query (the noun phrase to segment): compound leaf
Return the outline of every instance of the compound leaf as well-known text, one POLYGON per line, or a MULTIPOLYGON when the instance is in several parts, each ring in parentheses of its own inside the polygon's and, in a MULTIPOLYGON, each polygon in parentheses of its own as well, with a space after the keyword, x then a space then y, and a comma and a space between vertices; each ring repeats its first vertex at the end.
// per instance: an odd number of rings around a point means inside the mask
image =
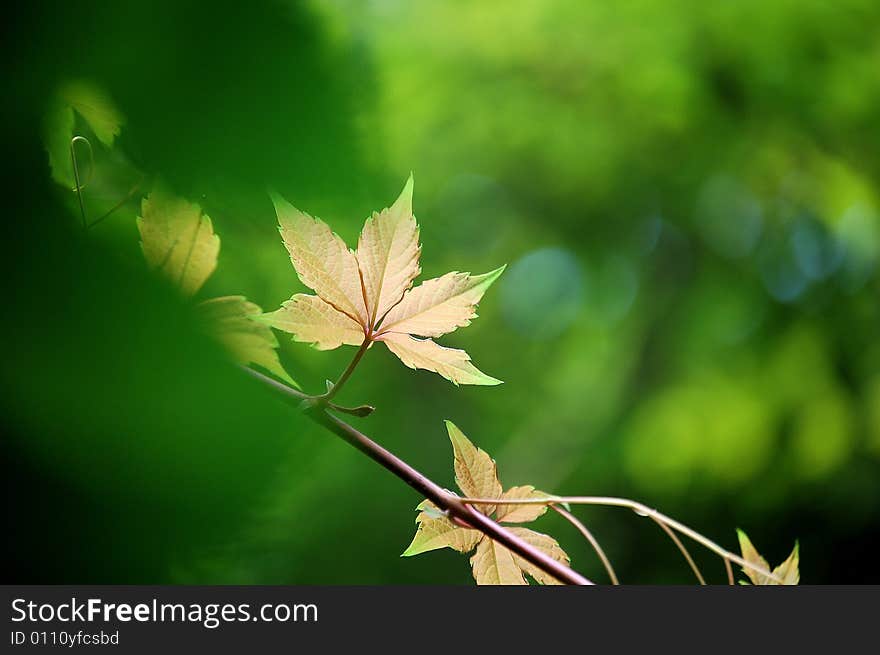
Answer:
POLYGON ((295 208, 277 194, 272 195, 283 241, 300 280, 314 291, 326 307, 310 296, 295 295, 277 311, 266 316, 271 325, 292 334, 295 340, 312 343, 321 349, 331 349, 343 345, 361 345, 365 337, 372 342, 382 341, 407 367, 435 372, 456 384, 496 385, 502 382, 477 370, 466 351, 442 347, 429 339, 416 339, 413 335, 425 337, 439 336, 468 325, 476 315, 475 306, 504 268, 482 275, 452 272, 411 289, 413 281, 420 273, 419 228, 412 211, 413 179, 411 175, 401 194, 391 206, 370 216, 363 226, 355 253, 323 222, 295 208), (342 317, 332 317, 334 311, 342 317))
MULTIPOLYGON (((476 550, 470 560, 473 575, 478 585, 527 585, 526 575, 541 584, 560 584, 555 578, 479 531, 460 527, 447 518, 429 501, 425 500, 417 507, 421 511, 417 518, 418 528, 413 540, 403 555, 409 556, 444 547, 449 547, 464 553, 470 551, 476 544, 476 550)), ((486 452, 475 446, 451 421, 445 421, 453 448, 456 482, 465 496, 491 499, 502 498, 509 499, 543 498, 547 495, 529 485, 514 487, 503 493, 497 474, 496 464, 486 452)), ((524 522, 534 520, 546 511, 546 505, 474 505, 478 510, 490 516, 494 513, 497 521, 524 522)), ((569 558, 553 537, 521 527, 505 527, 513 534, 558 562, 568 566, 569 558)))

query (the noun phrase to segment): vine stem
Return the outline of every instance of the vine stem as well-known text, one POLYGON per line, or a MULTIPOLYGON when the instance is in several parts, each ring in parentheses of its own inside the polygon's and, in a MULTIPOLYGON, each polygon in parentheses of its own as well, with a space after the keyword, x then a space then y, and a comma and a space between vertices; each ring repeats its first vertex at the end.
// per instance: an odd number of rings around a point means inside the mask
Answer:
MULTIPOLYGON (((314 398, 287 385, 247 367, 243 367, 248 374, 273 390, 288 403, 298 408, 304 407, 305 414, 313 421, 342 439, 401 479, 455 519, 491 538, 561 582, 576 585, 592 585, 591 581, 567 566, 558 562, 511 532, 423 475, 407 463, 350 425, 329 413, 324 406, 302 404, 314 398)), ((361 346, 365 352, 367 346, 361 346)))
POLYGON ((545 498, 510 499, 469 498, 465 497, 459 498, 461 502, 471 505, 492 505, 505 504, 520 505, 535 504, 552 506, 558 503, 621 507, 630 509, 640 516, 651 518, 656 522, 661 523, 698 543, 728 562, 734 562, 743 567, 768 577, 775 582, 782 584, 782 580, 770 571, 749 562, 735 554, 725 549, 706 537, 685 525, 639 502, 624 498, 603 496, 549 496, 545 498))

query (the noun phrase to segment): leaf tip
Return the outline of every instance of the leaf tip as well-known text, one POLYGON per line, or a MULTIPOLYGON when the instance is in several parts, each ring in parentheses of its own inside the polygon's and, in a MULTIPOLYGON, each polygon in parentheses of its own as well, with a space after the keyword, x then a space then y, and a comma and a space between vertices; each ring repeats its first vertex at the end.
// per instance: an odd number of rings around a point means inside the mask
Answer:
POLYGON ((414 178, 411 171, 403 189, 391 208, 403 210, 407 214, 412 214, 412 201, 414 182, 414 178))
POLYGON ((444 423, 446 427, 448 435, 454 446, 456 446, 462 439, 466 440, 467 439, 461 430, 451 420, 445 419, 444 423))

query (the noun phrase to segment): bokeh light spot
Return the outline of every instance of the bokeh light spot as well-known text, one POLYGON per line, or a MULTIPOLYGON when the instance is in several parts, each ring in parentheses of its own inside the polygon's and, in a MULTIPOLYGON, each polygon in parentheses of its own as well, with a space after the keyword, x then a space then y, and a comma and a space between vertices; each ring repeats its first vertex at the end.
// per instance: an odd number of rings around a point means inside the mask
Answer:
POLYGON ((730 258, 741 258, 751 253, 756 245, 763 229, 763 210, 757 198, 736 179, 726 175, 717 175, 709 180, 703 187, 697 200, 696 217, 698 228, 705 242, 720 255, 730 258))
POLYGON ((848 460, 854 445, 854 434, 850 404, 842 391, 830 391, 804 404, 798 417, 793 440, 793 457, 799 471, 804 478, 812 479, 825 477, 833 473, 848 460))
POLYGON ((562 248, 543 248, 529 253, 513 263, 502 278, 501 293, 502 311, 509 325, 524 336, 535 339, 548 339, 559 335, 575 320, 583 305, 584 287, 584 278, 581 266, 574 254, 562 248))

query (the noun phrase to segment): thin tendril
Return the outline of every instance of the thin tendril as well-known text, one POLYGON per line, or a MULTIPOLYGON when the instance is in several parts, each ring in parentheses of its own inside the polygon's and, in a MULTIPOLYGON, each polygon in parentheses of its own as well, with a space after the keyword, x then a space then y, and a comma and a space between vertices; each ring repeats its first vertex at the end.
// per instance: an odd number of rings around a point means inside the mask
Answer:
POLYGON ((622 507, 630 509, 641 516, 653 518, 663 523, 670 528, 690 538, 722 558, 726 558, 742 567, 756 572, 782 585, 784 580, 772 572, 749 562, 737 555, 725 549, 701 534, 681 523, 641 503, 623 498, 599 496, 553 496, 548 498, 512 499, 460 498, 461 502, 468 504, 528 504, 551 505, 555 503, 562 503, 622 507))
MULTIPOLYGON (((675 533, 665 524, 655 517, 651 517, 657 524, 670 538, 673 541, 688 563, 701 585, 706 585, 705 579, 687 549, 675 533)), ((723 560, 728 561, 726 557, 723 560)))
POLYGON ((92 222, 88 224, 88 229, 93 228, 107 218, 124 205, 137 193, 143 181, 142 177, 118 203, 92 222))
POLYGON ((94 158, 91 144, 87 138, 77 135, 72 138, 70 142, 70 153, 75 185, 73 190, 76 192, 80 209, 83 229, 88 229, 82 194, 85 184, 81 181, 76 153, 76 143, 83 142, 87 145, 89 154, 89 170, 88 178, 86 183, 90 182, 94 171, 94 158))
POLYGON ((550 508, 560 514, 576 527, 591 545, 603 564, 613 585, 618 585, 620 584, 614 569, 601 546, 589 529, 571 513, 556 505, 550 505, 550 508))

